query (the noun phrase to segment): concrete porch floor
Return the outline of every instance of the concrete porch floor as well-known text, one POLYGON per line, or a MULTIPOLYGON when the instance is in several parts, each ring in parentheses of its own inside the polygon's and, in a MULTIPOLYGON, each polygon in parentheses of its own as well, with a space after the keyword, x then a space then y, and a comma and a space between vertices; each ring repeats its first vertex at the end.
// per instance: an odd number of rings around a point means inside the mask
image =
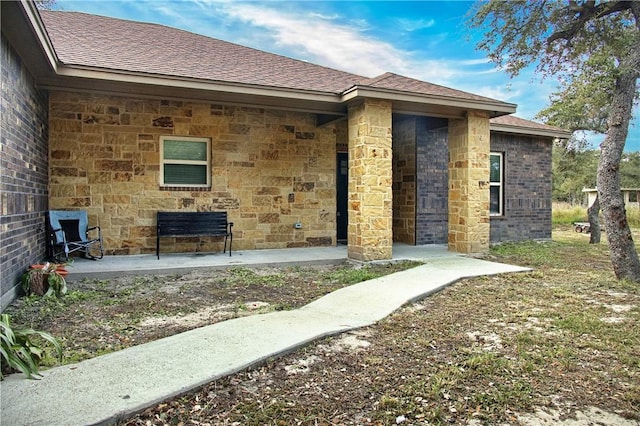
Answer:
MULTIPOLYGON (((330 247, 322 247, 233 251, 231 257, 221 252, 211 253, 161 253, 159 261, 154 254, 117 256, 107 256, 99 260, 93 260, 82 258, 76 258, 68 268, 70 280, 89 278, 99 278, 103 279, 126 275, 131 275, 148 273, 161 274, 176 274, 188 272, 197 269, 214 269, 244 266, 283 266, 325 264, 338 264, 348 260, 346 244, 330 247)), ((415 246, 403 244, 394 244, 392 261, 411 260, 426 262, 430 259, 436 258, 464 256, 458 253, 448 251, 447 245, 427 245, 415 246)))

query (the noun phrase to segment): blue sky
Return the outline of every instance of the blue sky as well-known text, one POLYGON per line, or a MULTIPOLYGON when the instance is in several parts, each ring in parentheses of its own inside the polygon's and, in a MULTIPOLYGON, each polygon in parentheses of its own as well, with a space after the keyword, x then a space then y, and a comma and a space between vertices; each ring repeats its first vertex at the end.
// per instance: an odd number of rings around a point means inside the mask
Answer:
MULTIPOLYGON (((530 120, 549 103, 549 95, 557 88, 554 80, 542 81, 531 69, 512 79, 488 60, 483 53, 474 49, 481 34, 470 34, 464 24, 472 2, 465 1, 244 1, 190 0, 171 1, 155 0, 108 0, 96 1, 56 0, 56 8, 71 11, 80 11, 119 18, 158 23, 263 50, 370 77, 381 74, 387 71, 518 104, 517 116, 530 120)), ((630 128, 625 151, 640 151, 640 129, 638 125, 630 128)), ((603 136, 588 136, 594 148, 602 140, 603 136)), ((635 122, 640 114, 636 107, 635 122)))

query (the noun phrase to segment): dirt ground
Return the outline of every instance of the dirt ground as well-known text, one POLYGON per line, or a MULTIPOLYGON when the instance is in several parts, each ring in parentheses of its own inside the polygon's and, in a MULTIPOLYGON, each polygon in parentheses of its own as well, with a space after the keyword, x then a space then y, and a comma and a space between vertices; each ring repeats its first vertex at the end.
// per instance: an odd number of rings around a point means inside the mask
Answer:
MULTIPOLYGON (((162 403, 120 423, 124 425, 412 425, 443 424, 470 425, 640 425, 640 289, 634 284, 617 281, 613 276, 606 245, 588 246, 588 236, 575 234, 565 229, 555 233, 554 242, 508 245, 494 249, 486 259, 533 267, 533 272, 463 280, 422 301, 406 306, 377 325, 323 340, 257 368, 226 377, 176 399, 162 403)), ((87 281, 70 285, 71 293, 62 300, 23 299, 10 308, 18 323, 49 331, 63 341, 68 363, 226 319, 301 306, 344 285, 371 277, 372 271, 347 265, 340 267, 269 269, 239 269, 163 277, 146 276, 105 281, 87 281)), ((386 273, 413 265, 395 266, 376 266, 386 273)))
POLYGON ((361 281, 415 266, 414 262, 361 266, 348 264, 319 266, 253 269, 242 267, 229 268, 225 270, 196 270, 188 274, 127 276, 108 280, 89 279, 73 281, 73 266, 69 266, 68 293, 62 298, 33 296, 16 300, 6 311, 12 318, 12 323, 17 327, 27 327, 48 332, 60 340, 64 349, 64 363, 74 362, 225 320, 273 311, 295 309, 339 288, 361 281))

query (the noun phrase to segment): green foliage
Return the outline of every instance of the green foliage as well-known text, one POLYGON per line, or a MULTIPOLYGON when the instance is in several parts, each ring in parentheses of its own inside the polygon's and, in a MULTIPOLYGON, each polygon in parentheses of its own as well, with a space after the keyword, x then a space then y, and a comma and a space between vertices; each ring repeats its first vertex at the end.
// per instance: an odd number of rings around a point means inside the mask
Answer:
MULTIPOLYGON (((22 372, 29 378, 38 378, 39 372, 39 365, 45 354, 44 349, 38 344, 36 339, 40 338, 52 344, 56 352, 58 360, 62 360, 62 348, 59 342, 52 336, 46 332, 29 329, 13 329, 10 322, 10 316, 7 314, 0 314, 0 349, 3 361, 8 370, 14 369, 22 372)), ((4 377, 1 371, 0 373, 0 378, 4 377)))
MULTIPOLYGON (((494 1, 476 3, 468 22, 469 27, 484 30, 483 40, 478 44, 478 48, 489 52, 489 58, 512 75, 516 75, 525 68, 533 64, 543 76, 563 77, 562 86, 566 88, 576 79, 582 79, 584 84, 591 73, 597 72, 597 78, 606 74, 614 80, 617 75, 609 73, 611 65, 617 69, 616 59, 624 58, 631 52, 638 35, 629 3, 620 1, 600 2, 580 1, 570 2, 494 1)), ((590 86, 605 93, 611 89, 610 83, 601 86, 595 85, 590 86)))
MULTIPOLYGON (((584 204, 585 196, 582 192, 582 188, 596 188, 597 167, 600 154, 599 150, 580 150, 566 149, 561 145, 554 145, 552 156, 553 193, 553 200, 567 202, 573 204, 584 204)), ((640 152, 622 153, 620 164, 620 179, 622 188, 640 188, 640 152)))
POLYGON ((45 263, 42 268, 31 268, 24 273, 21 280, 22 288, 26 295, 36 294, 48 297, 54 295, 60 298, 67 293, 67 287, 65 278, 57 272, 57 268, 61 265, 52 263, 45 263))
POLYGON ((628 207, 626 210, 627 219, 630 226, 633 227, 640 228, 640 208, 634 207, 628 207))
POLYGON ((553 146, 552 157, 552 165, 553 201, 563 201, 575 204, 582 204, 586 196, 581 192, 585 188, 594 188, 596 184, 597 164, 599 156, 599 152, 594 150, 590 151, 581 151, 565 150, 560 146, 553 146))
MULTIPOLYGON (((571 130, 586 130, 601 133, 609 132, 610 109, 615 95, 621 97, 616 88, 622 75, 637 68, 637 47, 640 43, 640 32, 636 26, 640 18, 640 9, 631 7, 632 2, 616 1, 591 1, 581 0, 569 2, 501 1, 477 2, 468 23, 471 28, 480 29, 485 33, 477 48, 488 52, 489 58, 514 76, 533 65, 543 78, 551 77, 559 83, 559 91, 551 95, 551 104, 537 115, 551 124, 571 130)), ((582 153, 585 143, 574 138, 560 144, 554 156, 554 200, 575 201, 580 186, 595 186, 597 167, 593 153, 582 153)), ((640 185, 640 160, 632 159, 634 166, 627 173, 636 177, 631 179, 621 178, 622 186, 640 185)), ((607 140, 606 147, 614 147, 622 152, 625 140, 607 140)), ((630 117, 631 112, 617 112, 617 126, 630 117)), ((615 167, 605 169, 607 176, 618 171, 615 167)), ((637 83, 633 94, 637 101, 639 94, 637 83)), ((621 173, 625 162, 624 157, 620 162, 621 173)))
POLYGON ((620 165, 620 170, 621 188, 640 188, 640 152, 634 152, 630 153, 623 153, 620 165))

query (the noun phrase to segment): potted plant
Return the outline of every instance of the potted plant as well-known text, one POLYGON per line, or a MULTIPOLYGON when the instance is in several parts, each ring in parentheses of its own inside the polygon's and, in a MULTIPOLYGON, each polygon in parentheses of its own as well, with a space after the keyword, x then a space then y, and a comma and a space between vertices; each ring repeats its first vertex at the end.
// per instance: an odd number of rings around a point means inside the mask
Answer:
POLYGON ((22 275, 22 287, 26 295, 34 294, 48 296, 55 295, 59 297, 67 293, 67 289, 65 277, 69 274, 65 268, 66 264, 47 263, 43 264, 37 264, 33 265, 22 275))

